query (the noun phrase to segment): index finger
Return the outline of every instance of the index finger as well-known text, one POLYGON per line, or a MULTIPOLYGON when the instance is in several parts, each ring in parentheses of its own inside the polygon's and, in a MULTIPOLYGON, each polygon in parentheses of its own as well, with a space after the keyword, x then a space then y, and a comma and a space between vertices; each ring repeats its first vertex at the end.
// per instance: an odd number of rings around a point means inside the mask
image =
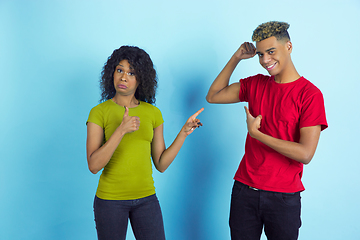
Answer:
POLYGON ((205 108, 202 108, 199 110, 194 114, 189 118, 192 119, 192 120, 196 118, 204 109, 205 108))

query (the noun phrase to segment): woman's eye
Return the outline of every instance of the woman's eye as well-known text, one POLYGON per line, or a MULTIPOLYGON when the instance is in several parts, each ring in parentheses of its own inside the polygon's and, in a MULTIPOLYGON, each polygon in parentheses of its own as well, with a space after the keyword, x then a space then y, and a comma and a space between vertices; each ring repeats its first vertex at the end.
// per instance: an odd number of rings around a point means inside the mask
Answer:
POLYGON ((134 73, 130 72, 129 71, 128 75, 132 76, 136 75, 134 73))
POLYGON ((117 69, 117 72, 120 73, 123 71, 121 69, 117 69))

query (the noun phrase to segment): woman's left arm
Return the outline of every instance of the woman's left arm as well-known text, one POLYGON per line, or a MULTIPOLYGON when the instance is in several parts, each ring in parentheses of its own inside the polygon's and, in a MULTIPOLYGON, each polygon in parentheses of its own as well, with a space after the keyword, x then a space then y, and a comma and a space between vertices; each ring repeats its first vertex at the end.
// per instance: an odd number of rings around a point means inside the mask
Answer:
POLYGON ((191 134, 197 127, 201 126, 200 120, 196 118, 205 108, 202 108, 189 118, 185 124, 182 128, 173 142, 166 150, 163 134, 163 124, 154 129, 154 134, 152 144, 152 157, 154 164, 156 168, 159 172, 164 172, 169 166, 173 161, 181 148, 187 136, 191 134))

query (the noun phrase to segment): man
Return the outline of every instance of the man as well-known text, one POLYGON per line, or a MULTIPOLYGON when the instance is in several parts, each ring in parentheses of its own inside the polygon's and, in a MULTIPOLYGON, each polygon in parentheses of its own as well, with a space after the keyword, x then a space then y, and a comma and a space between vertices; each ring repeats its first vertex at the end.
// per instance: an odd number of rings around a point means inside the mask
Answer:
POLYGON ((319 89, 303 77, 299 75, 291 59, 292 45, 288 32, 289 23, 272 21, 259 25, 253 32, 252 40, 256 42, 256 47, 251 43, 246 42, 241 45, 211 85, 206 98, 209 103, 233 103, 247 101, 249 108, 245 107, 247 122, 248 133, 245 146, 245 152, 234 178, 235 180, 232 192, 229 224, 233 240, 244 239, 248 240, 260 239, 263 227, 268 240, 292 239, 297 239, 301 224, 300 213, 301 208, 300 193, 304 188, 301 179, 303 171, 303 164, 307 164, 311 161, 317 146, 321 131, 327 128, 323 97, 319 89), (270 76, 259 74, 229 85, 230 76, 240 61, 254 57, 258 55, 260 64, 267 70, 270 76))

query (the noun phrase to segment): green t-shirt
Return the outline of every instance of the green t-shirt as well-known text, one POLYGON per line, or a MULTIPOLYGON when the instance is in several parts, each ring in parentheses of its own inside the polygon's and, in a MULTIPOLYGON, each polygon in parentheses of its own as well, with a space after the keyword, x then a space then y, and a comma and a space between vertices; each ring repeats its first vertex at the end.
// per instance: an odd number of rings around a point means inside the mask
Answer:
MULTIPOLYGON (((103 170, 100 178, 96 194, 98 198, 109 200, 129 200, 141 198, 155 194, 154 182, 152 176, 151 151, 151 145, 153 137, 153 129, 161 125, 163 122, 162 114, 158 108, 146 102, 140 101, 140 104, 134 108, 129 108, 129 116, 136 116, 140 118, 140 126, 138 130, 130 133, 125 134, 112 156, 110 160, 103 170)), ((89 117, 87 122, 95 123, 104 129, 104 141, 107 141, 121 123, 126 109, 110 99, 92 108, 90 112, 89 117)))

